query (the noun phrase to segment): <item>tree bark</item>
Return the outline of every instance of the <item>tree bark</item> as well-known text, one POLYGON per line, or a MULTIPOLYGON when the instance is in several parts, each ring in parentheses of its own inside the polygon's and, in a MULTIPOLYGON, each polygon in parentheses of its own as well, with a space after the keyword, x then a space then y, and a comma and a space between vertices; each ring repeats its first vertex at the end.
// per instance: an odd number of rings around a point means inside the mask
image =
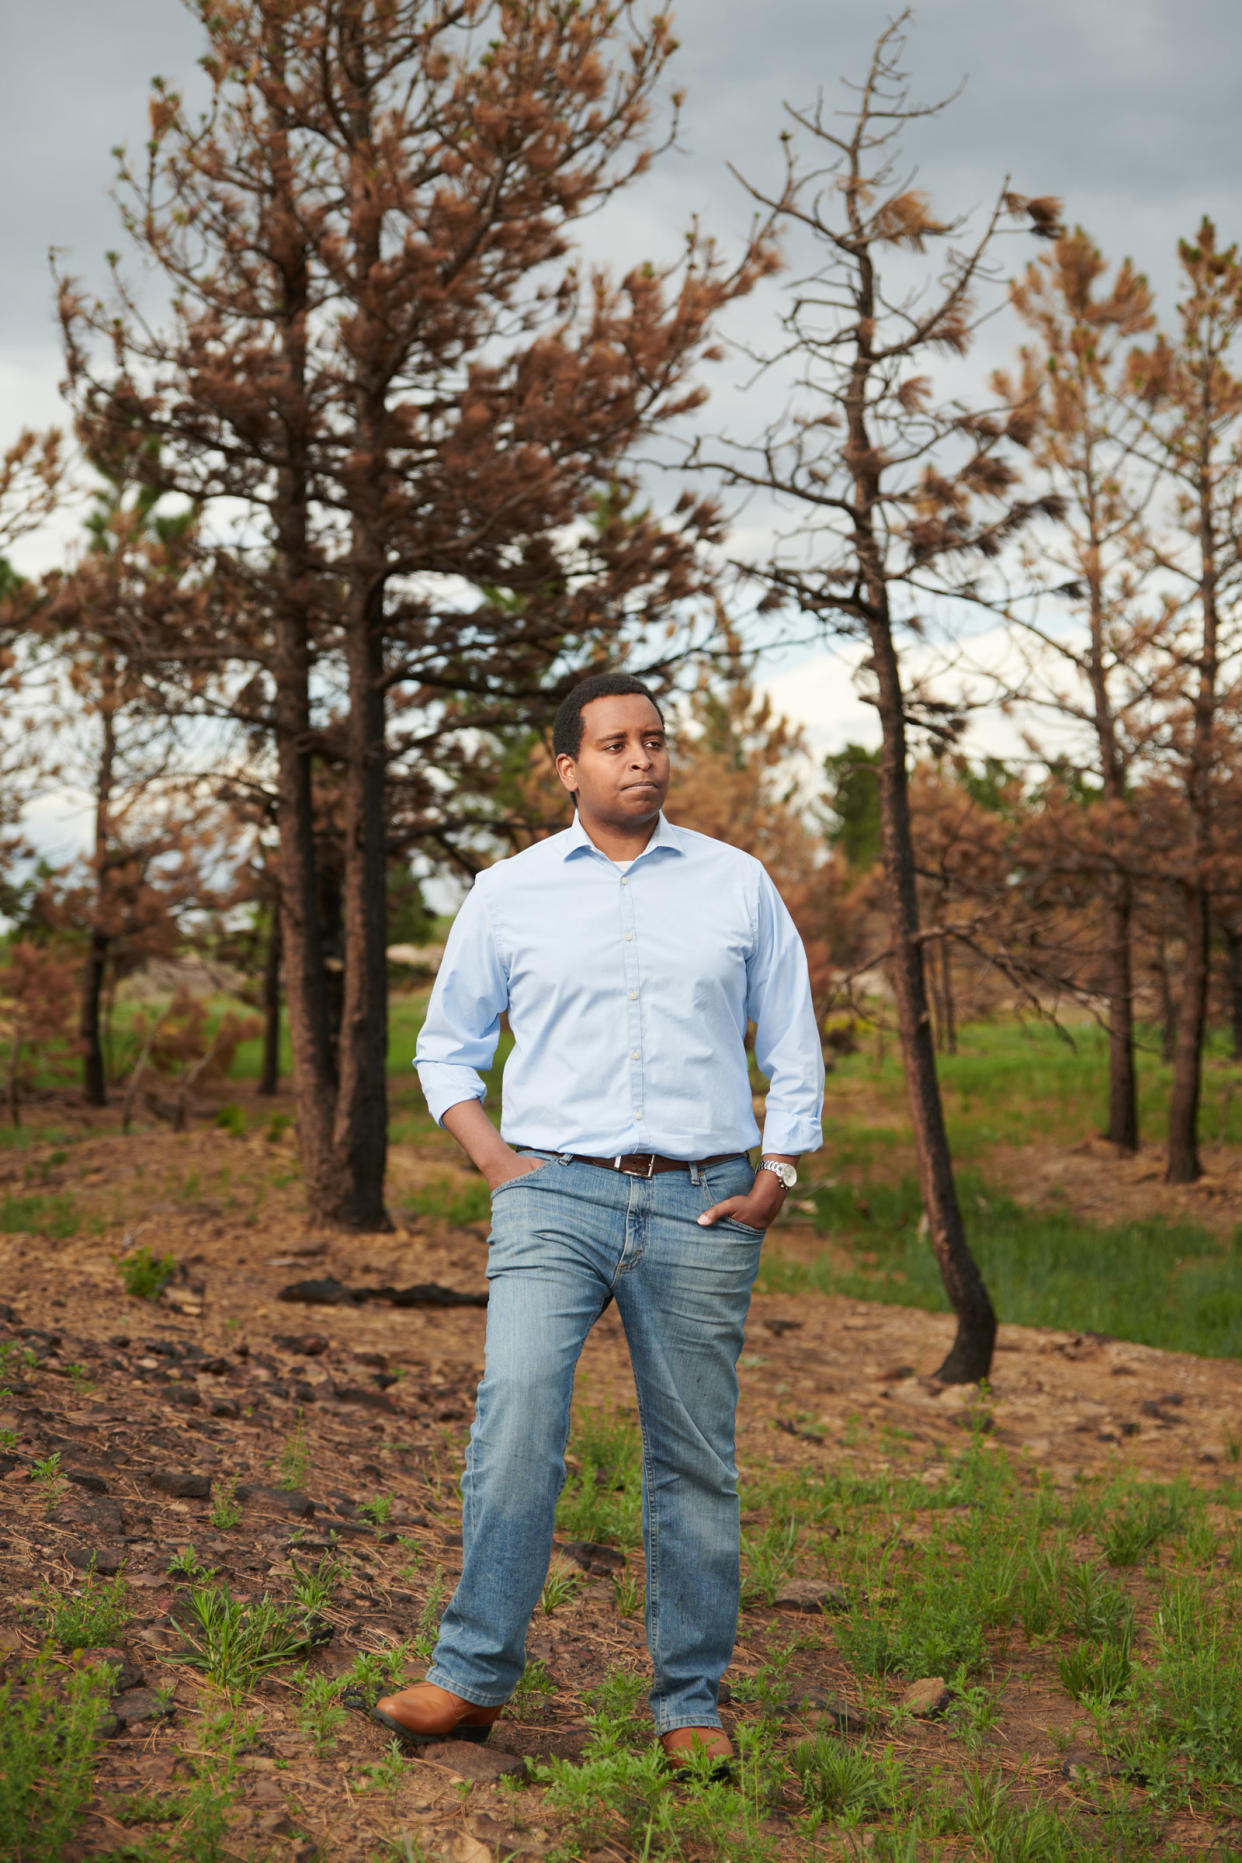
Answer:
POLYGON ((279 897, 278 893, 272 905, 265 952, 263 983, 264 1028, 262 1065, 258 1091, 261 1096, 272 1097, 278 1093, 280 1073, 281 983, 281 939, 279 897))
POLYGON ((1177 1184, 1194 1182, 1203 1174, 1198 1145, 1198 1125, 1201 1094, 1202 1054, 1206 1029, 1209 970, 1209 926, 1208 895, 1205 887, 1191 879, 1184 884, 1185 954, 1174 1051, 1174 1077, 1170 1101, 1166 1182, 1177 1184))
POLYGON ((312 1219, 330 1221, 341 1196, 332 1137, 336 1084, 328 1032, 323 950, 317 911, 310 753, 309 651, 306 620, 292 603, 284 602, 277 618, 275 663, 278 758, 278 826, 281 876, 280 915, 286 1002, 293 1061, 292 1071, 302 1166, 312 1219))
POLYGON ((1231 1052, 1233 1060, 1242 1060, 1242 930, 1227 924, 1223 927, 1227 956, 1227 983, 1232 1044, 1231 1052))
POLYGON ((355 182, 351 225, 356 333, 352 348, 358 371, 352 390, 353 456, 359 464, 350 484, 351 529, 345 647, 349 691, 344 788, 344 973, 339 1045, 339 1088, 333 1133, 343 1197, 334 1215, 351 1228, 370 1230, 392 1228, 384 1203, 387 1136, 387 909, 386 750, 384 668, 386 560, 384 546, 388 447, 385 434, 390 343, 372 309, 371 281, 383 265, 382 207, 368 179, 374 156, 373 97, 365 38, 344 32, 341 41, 343 67, 350 81, 345 113, 350 123, 355 182))
POLYGON ((953 1346, 935 1375, 946 1382, 972 1382, 986 1377, 991 1367, 997 1324, 994 1308, 967 1242, 954 1176, 938 1081, 919 930, 915 866, 909 807, 904 703, 897 655, 888 624, 877 620, 869 630, 878 685, 883 742, 880 776, 883 862, 889 899, 893 951, 892 972, 920 1188, 932 1243, 947 1294, 958 1321, 953 1346))
MULTIPOLYGON (((916 870, 909 800, 906 712, 879 526, 881 462, 868 429, 868 386, 876 363, 873 348, 877 301, 874 267, 863 226, 857 190, 846 196, 846 209, 855 241, 857 335, 844 402, 848 430, 847 455, 851 462, 853 543, 860 576, 882 731, 879 777, 882 861, 888 897, 893 986, 922 1201, 943 1284, 958 1323, 953 1345, 935 1375, 946 1382, 962 1383, 983 1380, 990 1371, 997 1325, 994 1309, 968 1244, 957 1193, 938 1080, 919 921, 916 870)), ((857 165, 856 143, 850 160, 857 165)))
POLYGON ((101 1007, 110 939, 104 925, 110 836, 110 810, 116 754, 115 714, 112 699, 114 675, 110 663, 106 662, 101 677, 103 699, 101 715, 102 739, 96 778, 94 836, 92 863, 94 886, 89 942, 83 970, 79 1017, 79 1037, 82 1044, 84 1101, 89 1105, 103 1108, 107 1103, 106 1071, 101 1031, 101 1007))
POLYGON ((348 755, 345 783, 344 983, 339 1046, 339 1084, 334 1133, 344 1198, 336 1213, 337 1220, 357 1229, 391 1229, 384 1202, 387 1131, 387 870, 385 721, 382 639, 383 584, 380 580, 351 626, 346 652, 349 667, 350 707, 347 729, 348 755))
POLYGON ((1134 1012, 1132 970, 1132 889, 1128 875, 1115 876, 1106 908, 1108 1022, 1109 1044, 1109 1104, 1107 1138, 1120 1148, 1132 1153, 1138 1149, 1139 1139, 1137 1085, 1134 1050, 1134 1012))
POLYGON ((1185 937, 1184 967, 1174 1055, 1174 1080, 1170 1099, 1166 1182, 1193 1183, 1203 1174, 1198 1149, 1198 1123, 1201 1093, 1202 1058, 1206 1032, 1210 970, 1210 887, 1214 832, 1213 741, 1216 726, 1218 653, 1217 570, 1209 436, 1205 432, 1198 468, 1199 500, 1198 540, 1201 566, 1202 641, 1198 661, 1186 789, 1191 828, 1187 875, 1182 884, 1185 937))
POLYGON ((106 1071, 101 1030, 101 1009, 109 941, 101 927, 97 924, 91 927, 83 971, 78 1035, 82 1045, 84 1099, 88 1105, 102 1107, 107 1105, 106 1071))
MULTIPOLYGON (((310 411, 307 382, 310 293, 307 254, 291 189, 297 162, 285 122, 278 117, 272 124, 272 188, 275 204, 271 224, 280 230, 272 251, 283 311, 280 333, 285 450, 277 471, 272 513, 278 571, 273 631, 277 771, 280 932, 300 1153, 310 1219, 331 1222, 345 1198, 333 1140, 337 1079, 329 1031, 322 931, 318 913, 312 766, 311 682, 314 566, 310 540, 310 411)), ((280 28, 274 16, 268 28, 266 49, 275 73, 284 71, 280 28)))

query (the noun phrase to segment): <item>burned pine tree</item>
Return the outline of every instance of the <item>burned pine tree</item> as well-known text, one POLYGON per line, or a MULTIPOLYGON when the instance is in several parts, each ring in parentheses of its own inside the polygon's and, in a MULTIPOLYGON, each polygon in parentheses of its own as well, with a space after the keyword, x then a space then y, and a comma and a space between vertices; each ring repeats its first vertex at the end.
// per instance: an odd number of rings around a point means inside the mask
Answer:
POLYGON ((632 448, 699 400, 693 369, 710 348, 712 315, 770 262, 752 247, 729 269, 697 235, 672 270, 640 264, 618 281, 580 269, 570 245, 574 225, 643 171, 652 153, 645 126, 675 40, 662 15, 641 27, 628 6, 497 0, 198 0, 213 107, 200 123, 168 86, 155 89, 147 172, 123 175, 130 239, 168 282, 172 301, 162 329, 145 319, 118 279, 112 304, 93 304, 65 279, 61 299, 73 398, 87 439, 136 429, 159 437, 161 481, 202 504, 219 548, 210 568, 217 591, 230 579, 239 599, 221 638, 219 617, 162 649, 183 668, 233 669, 235 712, 275 743, 283 965, 303 1168, 313 1215, 358 1229, 385 1225, 387 793, 398 776, 422 797, 425 833, 434 834, 468 734, 549 705, 550 687, 697 591, 702 542, 719 534, 711 502, 691 501, 667 520, 633 511, 632 448), (317 898, 314 801, 317 770, 339 770, 343 824, 343 1002, 335 1054, 317 898))
POLYGON ((958 1325, 954 1344, 936 1375, 947 1381, 975 1381, 989 1372, 996 1328, 995 1312, 967 1242, 955 1183, 937 1075, 928 995, 909 794, 910 728, 946 729, 945 711, 920 698, 903 673, 903 648, 938 601, 968 592, 977 565, 998 555, 1036 514, 1056 515, 1056 500, 1026 500, 1011 455, 1030 439, 1029 415, 973 410, 936 385, 935 368, 963 356, 971 343, 980 286, 997 283, 990 255, 1006 220, 1046 236, 1056 234, 1057 203, 1002 192, 979 232, 966 244, 964 222, 942 220, 899 168, 902 132, 945 105, 922 109, 912 102, 903 70, 905 13, 883 33, 843 127, 820 105, 811 112, 789 109, 783 185, 771 192, 745 181, 800 275, 789 290, 780 348, 761 362, 792 374, 791 411, 750 447, 699 448, 697 457, 795 516, 769 561, 747 565, 766 585, 766 604, 812 618, 830 634, 863 640, 883 735, 879 771, 882 861, 889 920, 888 968, 894 990, 920 1184, 932 1242, 958 1325))

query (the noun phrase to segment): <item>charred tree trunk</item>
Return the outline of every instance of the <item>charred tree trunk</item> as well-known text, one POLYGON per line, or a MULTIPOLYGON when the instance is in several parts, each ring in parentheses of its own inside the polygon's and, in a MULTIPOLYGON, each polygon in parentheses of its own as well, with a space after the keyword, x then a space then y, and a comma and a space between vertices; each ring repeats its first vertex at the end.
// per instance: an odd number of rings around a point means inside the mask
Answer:
POLYGON ((1177 1184, 1196 1181, 1203 1173, 1197 1145, 1203 1051, 1206 1033, 1210 974, 1210 889, 1214 831, 1213 746, 1216 723, 1218 654, 1217 575, 1211 465, 1206 438, 1199 464, 1198 538, 1201 556, 1202 643, 1196 666, 1193 720, 1186 785, 1191 827, 1190 866, 1182 886, 1185 945, 1183 980, 1177 1024, 1173 1086, 1170 1100, 1166 1181, 1177 1184))
POLYGON ((263 1008, 264 1024, 262 1065, 258 1091, 261 1096, 272 1097, 278 1093, 280 1070, 281 987, 281 936, 279 898, 278 894, 272 905, 265 952, 263 983, 263 1008))
POLYGON ((1139 1139, 1137 1085, 1134 1045, 1134 1009, 1132 975, 1132 889, 1128 875, 1116 876, 1106 908, 1108 1019, 1109 1049, 1109 1105, 1107 1138, 1120 1148, 1132 1153, 1138 1149, 1139 1139))
POLYGON ((883 743, 880 776, 883 860, 889 903, 892 950, 892 974, 921 1193, 930 1233, 946 1292, 958 1320, 953 1346, 935 1376, 948 1382, 969 1382, 986 1378, 991 1366, 997 1324, 994 1309, 967 1242, 954 1176, 938 1081, 920 939, 914 857, 909 806, 904 702, 896 651, 887 622, 877 620, 869 631, 878 684, 883 743))
POLYGON ((359 314, 355 354, 359 367, 353 388, 353 458, 359 463, 350 483, 351 533, 345 651, 349 687, 344 791, 344 977, 339 1049, 340 1088, 333 1134, 342 1191, 336 1218, 359 1230, 391 1229, 384 1202, 387 1138, 387 900, 386 751, 384 666, 386 570, 384 509, 389 477, 386 408, 390 388, 387 333, 377 315, 366 335, 373 301, 371 282, 383 265, 383 207, 368 178, 374 159, 373 90, 366 39, 347 30, 341 37, 342 63, 349 80, 346 114, 350 125, 356 183, 353 196, 351 265, 359 314))
MULTIPOLYGON (((935 1376, 947 1382, 961 1383, 982 1380, 990 1371, 997 1327, 995 1311, 969 1247, 957 1193, 937 1073, 919 921, 916 869, 909 799, 905 699, 894 633, 882 541, 881 456, 874 448, 868 426, 868 387, 877 364, 873 346, 877 305, 876 279, 857 190, 850 190, 845 203, 854 241, 856 338, 843 400, 848 431, 846 456, 850 463, 852 532, 882 730, 879 778, 882 856, 888 904, 892 976, 921 1195, 942 1280, 957 1321, 956 1339, 935 1376)), ((857 140, 850 151, 856 169, 857 140)))
POLYGON ((116 754, 115 712, 112 700, 113 675, 110 662, 106 661, 101 673, 102 706, 101 711, 102 738, 96 784, 93 861, 94 886, 88 947, 83 969, 79 1017, 79 1038, 82 1045, 84 1100, 89 1106, 104 1107, 107 1103, 107 1079, 101 1028, 101 1010, 110 939, 106 928, 110 814, 116 754))
MULTIPOLYGON (((282 332, 283 397, 286 408, 286 455, 277 471, 273 518, 280 587, 273 617, 280 933, 300 1154, 311 1220, 330 1221, 339 1201, 339 1178, 332 1140, 337 1084, 328 1030, 323 943, 318 912, 312 777, 311 665, 313 564, 309 538, 309 414, 306 382, 309 287, 306 255, 299 236, 297 215, 290 208, 284 219, 287 243, 275 257, 285 314, 282 332)), ((294 161, 283 125, 276 125, 272 184, 277 195, 286 190, 294 161)), ((275 36, 270 47, 274 62, 280 55, 275 36)))
POLYGON ((1198 1128, 1201 1093, 1202 1055, 1206 1029, 1209 974, 1209 916, 1207 891, 1203 886, 1189 879, 1184 886, 1185 955, 1174 1050, 1174 1077, 1170 1101, 1166 1181, 1174 1184, 1195 1182, 1203 1173, 1198 1147, 1198 1128))
POLYGON ((79 1028, 79 1038, 82 1045, 84 1099, 89 1106, 104 1107, 107 1103, 107 1081, 102 1032, 102 1006, 109 941, 101 926, 95 925, 91 929, 83 970, 79 1028))
POLYGON ((329 1039, 323 946, 317 906, 310 751, 309 654, 306 618, 291 604, 277 617, 275 666, 278 755, 278 819, 280 870, 280 931, 301 1159, 312 1219, 330 1221, 340 1198, 332 1138, 337 1084, 329 1039))
POLYGON ((357 1229, 390 1229, 384 1201, 387 1134, 387 840, 385 801, 386 772, 382 632, 383 585, 381 579, 355 623, 346 649, 351 683, 345 798, 344 945, 344 985, 339 1048, 339 1091, 334 1132, 344 1198, 337 1219, 357 1229))
POLYGON ((1233 1060, 1242 1060, 1242 930, 1227 924, 1223 927, 1227 956, 1227 986, 1232 1043, 1231 1050, 1233 1060))

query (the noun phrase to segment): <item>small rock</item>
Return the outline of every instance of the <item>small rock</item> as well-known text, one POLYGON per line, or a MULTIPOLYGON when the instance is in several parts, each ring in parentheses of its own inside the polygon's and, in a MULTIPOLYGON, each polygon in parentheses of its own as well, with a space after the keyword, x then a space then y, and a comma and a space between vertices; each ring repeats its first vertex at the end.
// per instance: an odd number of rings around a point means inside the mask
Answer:
POLYGON ((111 1497, 74 1493, 57 1510, 57 1518, 68 1525, 75 1525, 93 1538, 120 1538, 126 1529, 119 1504, 111 1497))
POLYGON ((470 1742, 460 1741, 444 1741, 420 1750, 419 1756, 423 1763, 447 1768, 465 1779, 482 1784, 493 1784, 503 1777, 525 1777, 528 1763, 524 1757, 470 1742))
POLYGON ((121 1649, 113 1647, 94 1649, 84 1655, 85 1666, 92 1668, 105 1664, 112 1666, 117 1672, 113 1687, 116 1694, 139 1689, 144 1683, 143 1672, 129 1655, 121 1649))
POLYGON ((246 1505, 261 1506, 274 1513, 304 1518, 314 1514, 314 1505, 308 1496, 299 1491, 274 1487, 263 1484, 245 1484, 235 1489, 236 1499, 246 1505))
POLYGON ((586 1572, 598 1575, 607 1575, 624 1571, 626 1564, 625 1555, 614 1547, 589 1541, 573 1541, 554 1544, 554 1554, 558 1552, 586 1572))
POLYGON ((397 1409, 394 1401, 387 1391, 375 1387, 351 1385, 343 1385, 336 1388, 336 1400, 341 1403, 387 1412, 393 1412, 397 1409))
POLYGON ((333 1275, 317 1279, 310 1279, 290 1284, 280 1290, 276 1298, 283 1302, 306 1304, 346 1305, 354 1304, 355 1295, 333 1275))
POLYGON ((901 1699, 900 1706, 903 1711, 917 1718, 936 1718, 942 1715, 952 1703, 955 1695, 941 1676, 919 1679, 907 1689, 901 1699))
POLYGON ((236 1400, 217 1398, 210 1401, 207 1407, 209 1416, 235 1419, 240 1416, 240 1407, 236 1400))
POLYGON ((199 1406, 202 1400, 196 1386, 186 1383, 175 1383, 168 1386, 165 1392, 166 1401, 180 1408, 194 1408, 199 1406))
POLYGON ((149 1486, 158 1492, 174 1498, 191 1499, 205 1499, 210 1497, 210 1479, 206 1475, 182 1471, 158 1470, 149 1472, 146 1477, 149 1486))
POLYGON ((79 1546, 68 1549, 68 1560, 76 1569, 87 1572, 93 1571, 99 1575, 107 1577, 115 1576, 122 1568, 125 1554, 116 1548, 79 1546))
POLYGON ((298 1356, 307 1357, 318 1357, 330 1349, 330 1341, 326 1336, 315 1334, 300 1334, 296 1335, 274 1334, 273 1343, 298 1356))
POLYGON ((1084 1784, 1099 1777, 1118 1778, 1126 1776, 1124 1768, 1114 1766, 1104 1755, 1079 1746, 1068 1749, 1060 1763, 1060 1772, 1065 1779, 1076 1784, 1084 1784))
POLYGON ((803 1718, 812 1713, 838 1731, 846 1733, 865 1733, 871 1725, 869 1718, 860 1711, 851 1707, 821 1687, 809 1685, 801 1688, 783 1704, 785 1713, 803 1718))
POLYGON ((108 1488, 106 1481, 99 1475, 91 1471, 69 1467, 64 1469, 65 1476, 69 1481, 91 1493, 98 1494, 107 1494, 108 1488))
POLYGON ((150 1688, 138 1687, 117 1696, 112 1705, 112 1711, 121 1723, 126 1726, 171 1718, 175 1712, 172 1704, 163 1702, 150 1688))
POLYGON ((817 1580, 796 1578, 787 1581, 774 1601, 774 1608, 814 1613, 830 1610, 844 1610, 848 1603, 845 1592, 839 1587, 817 1580))

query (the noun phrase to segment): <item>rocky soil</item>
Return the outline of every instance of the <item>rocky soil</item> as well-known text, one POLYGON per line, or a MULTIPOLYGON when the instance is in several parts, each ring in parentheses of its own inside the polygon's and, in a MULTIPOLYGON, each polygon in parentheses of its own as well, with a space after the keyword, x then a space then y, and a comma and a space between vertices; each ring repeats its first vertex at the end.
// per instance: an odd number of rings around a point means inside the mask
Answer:
MULTIPOLYGON (((167 1568, 188 1547, 240 1597, 290 1596, 294 1570, 334 1551, 345 1574, 324 1614, 326 1640, 308 1656, 311 1673, 343 1677, 358 1657, 413 1637, 457 1572, 458 1474, 483 1347, 480 1304, 395 1306, 385 1298, 311 1305, 280 1298, 291 1283, 335 1280, 345 1288, 432 1286, 476 1302, 483 1296, 484 1230, 422 1221, 364 1240, 307 1231, 287 1137, 232 1137, 210 1129, 186 1134, 97 1132, 0 1156, 0 1192, 75 1198, 80 1233, 60 1241, 31 1231, 0 1236, 0 1428, 9 1447, 0 1453, 0 1661, 13 1681, 40 1643, 47 1592, 80 1589, 87 1571, 125 1575, 134 1612, 81 1856, 102 1856, 134 1836, 108 1810, 120 1794, 172 1792, 194 1772, 202 1731, 220 1699, 198 1672, 168 1660, 185 1647, 175 1622, 184 1587, 167 1568), (142 1245, 177 1261, 177 1277, 155 1303, 125 1293, 115 1258, 142 1245), (231 1498, 237 1524, 217 1523, 231 1498)), ((405 1763, 395 1784, 367 1778, 388 1745, 382 1729, 352 1712, 322 1752, 300 1720, 301 1694, 286 1667, 252 1692, 233 1850, 354 1863, 403 1829, 458 1863, 548 1848, 555 1839, 538 1791, 513 1796, 498 1780, 530 1759, 582 1750, 584 1692, 608 1670, 645 1668, 641 1618, 619 1611, 615 1561, 572 1550, 582 1582, 567 1603, 534 1624, 530 1652, 548 1666, 556 1693, 501 1723, 488 1748, 445 1746, 405 1763)), ((756 1298, 743 1365, 740 1455, 744 1475, 783 1467, 896 1466, 936 1483, 971 1422, 975 1394, 929 1380, 949 1341, 949 1321, 920 1312, 812 1296, 756 1298)), ((1067 1488, 1085 1471, 1119 1468, 1209 1482, 1230 1471, 1242 1429, 1242 1365, 1182 1357, 1092 1336, 1003 1329, 989 1413, 992 1438, 1067 1488)), ((862 1712, 858 1685, 837 1654, 821 1605, 833 1601, 822 1571, 799 1573, 775 1606, 746 1612, 732 1676, 752 1675, 776 1646, 793 1643, 789 1733, 805 1731, 819 1711, 847 1719, 862 1712)), ((1059 1789, 1074 1708, 1015 1660, 1005 1691, 1001 1751, 1059 1789)), ((579 1389, 591 1403, 632 1401, 620 1325, 606 1315, 583 1357, 579 1389)), ((437 1140, 394 1161, 394 1206, 427 1175, 456 1169, 437 1140)), ((903 1736, 933 1765, 949 1739, 932 1717, 903 1736)), ((770 1245, 806 1251, 813 1238, 793 1225, 774 1233, 770 1245)), ((641 1554, 628 1552, 628 1570, 642 1583, 641 1554)))

